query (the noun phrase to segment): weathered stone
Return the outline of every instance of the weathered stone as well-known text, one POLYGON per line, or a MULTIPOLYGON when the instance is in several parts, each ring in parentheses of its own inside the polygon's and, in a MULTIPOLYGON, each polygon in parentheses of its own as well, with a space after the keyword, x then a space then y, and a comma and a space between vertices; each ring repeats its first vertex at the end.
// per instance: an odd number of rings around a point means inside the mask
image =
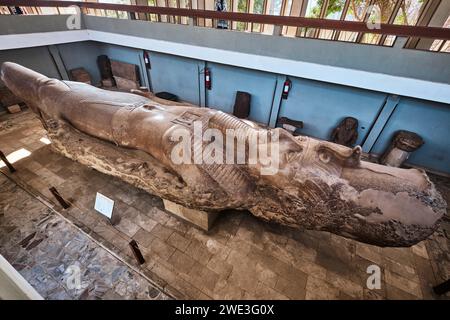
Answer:
POLYGON ((175 267, 178 272, 182 273, 189 274, 195 263, 195 261, 190 257, 184 253, 178 250, 175 250, 175 251, 171 256, 168 261, 169 262, 175 267))
POLYGON ((14 105, 7 106, 7 110, 11 113, 17 113, 21 112, 21 109, 19 105, 18 104, 14 104, 14 105))
POLYGON ((190 239, 187 239, 181 235, 177 232, 173 232, 169 238, 167 239, 167 243, 180 250, 184 252, 188 246, 190 242, 190 239))
POLYGON ((148 247, 149 247, 154 237, 151 233, 148 232, 143 229, 139 229, 133 237, 133 239, 134 239, 138 242, 139 246, 148 247))
POLYGON ((275 290, 271 287, 266 286, 266 285, 261 282, 258 282, 254 294, 254 299, 265 300, 288 300, 288 297, 275 290))
POLYGON ((288 280, 282 277, 279 278, 275 287, 278 292, 282 292, 291 299, 299 300, 300 299, 305 299, 306 295, 306 286, 307 278, 305 274, 298 272, 295 278, 291 278, 288 280))
MULTIPOLYGON (((157 215, 151 219, 162 223, 168 233, 165 242, 175 230, 186 238, 198 241, 196 248, 199 255, 205 254, 206 267, 220 276, 213 293, 197 287, 198 283, 187 274, 182 279, 177 271, 176 262, 169 257, 167 261, 139 243, 147 263, 142 266, 147 277, 172 294, 177 293, 177 297, 214 299, 256 299, 257 292, 249 293, 227 279, 233 267, 230 261, 257 275, 255 291, 262 290, 268 299, 269 291, 274 282, 273 275, 289 278, 288 273, 294 274, 299 270, 310 276, 323 277, 324 272, 335 269, 319 265, 316 259, 323 253, 328 253, 330 266, 334 262, 345 270, 340 276, 364 287, 368 276, 366 267, 375 263, 358 255, 358 245, 365 245, 351 241, 355 245, 350 245, 342 238, 335 237, 325 232, 302 230, 262 223, 248 213, 235 211, 221 214, 211 232, 207 233, 164 212, 161 200, 114 178, 86 168, 73 161, 59 155, 50 157, 52 161, 70 169, 74 173, 63 186, 73 186, 73 190, 57 188, 63 194, 73 194, 74 198, 85 200, 97 191, 97 187, 112 185, 111 190, 128 190, 132 207, 120 200, 116 202, 123 216, 137 224, 137 214, 152 215, 155 207, 157 215), (171 284, 147 269, 158 264, 174 271, 176 276, 167 278, 171 280, 171 284), (237 235, 240 225, 256 234, 244 239, 241 234, 237 235), (88 189, 80 186, 90 186, 92 178, 95 182, 96 187, 88 189), (267 251, 260 249, 271 243, 267 251), (277 255, 276 248, 284 252, 277 255), (232 251, 231 260, 226 260, 232 251)), ((44 241, 31 251, 5 245, 13 242, 18 243, 36 230, 21 226, 29 226, 27 219, 36 219, 44 228, 51 217, 41 216, 34 205, 18 196, 19 188, 10 184, 6 191, 0 178, 0 214, 0 224, 13 233, 7 235, 0 226, 0 253, 7 257, 13 256, 23 270, 35 265, 35 256, 44 268, 48 269, 51 276, 59 277, 69 265, 64 265, 57 274, 56 270, 60 265, 57 248, 67 237, 52 237, 59 241, 48 243, 44 241), (15 206, 18 201, 20 209, 15 206), (20 231, 16 236, 14 230, 20 231)), ((431 292, 431 287, 443 281, 441 277, 445 278, 449 259, 445 236, 439 236, 437 241, 432 238, 425 242, 430 260, 423 258, 409 248, 385 250, 375 246, 367 246, 381 256, 382 260, 394 260, 406 267, 415 269, 424 298, 437 299, 431 292)), ((95 237, 127 263, 134 265, 135 261, 124 237, 130 239, 126 235, 115 230, 106 220, 98 220, 93 229, 102 226, 113 231, 95 237), (125 251, 108 244, 118 239, 125 244, 125 251)), ((411 298, 418 298, 384 282, 385 268, 380 264, 382 277, 381 290, 364 289, 364 299, 385 299, 396 295, 411 298)), ((38 163, 35 158, 41 158, 44 164, 49 154, 55 155, 49 147, 44 145, 37 152, 14 164, 21 171, 30 166, 30 172, 38 163)), ((101 279, 107 287, 111 284, 111 274, 115 268, 106 268, 104 264, 98 263, 90 269, 90 274, 101 279)), ((91 252, 91 244, 88 249, 83 249, 78 259, 79 263, 88 265, 92 261, 105 261, 105 255, 97 256, 98 249, 91 252)), ((69 210, 82 219, 78 221, 78 226, 89 232, 93 232, 85 225, 95 220, 83 219, 87 215, 98 215, 92 210, 86 210, 80 207, 69 210)), ((147 298, 145 287, 141 285, 128 297, 147 298)), ((154 228, 149 233, 141 228, 133 238, 137 239, 144 235, 154 239, 154 228)), ((444 193, 449 180, 441 179, 436 182, 440 191, 444 193)), ((351 299, 350 292, 340 291, 333 299, 351 299)), ((3 137, 4 132, 0 131, 3 147, 13 149, 14 140, 4 142, 3 137)), ((40 128, 38 118, 26 123, 29 128, 40 128)), ((101 299, 123 298, 108 291, 101 299)), ((318 291, 315 296, 307 292, 305 298, 318 298, 327 294, 318 291)), ((17 120, 18 124, 31 113, 25 110, 17 120)), ((98 299, 90 286, 87 299, 98 299)), ((65 228, 63 223, 49 229, 54 232, 61 227, 65 228)), ((32 184, 42 181, 39 176, 32 184)), ((43 136, 35 133, 35 140, 43 136)), ((79 239, 78 234, 69 238, 79 239)), ((68 219, 76 221, 72 214, 68 219)), ((21 148, 21 144, 15 144, 16 148, 21 148)), ((18 179, 16 174, 11 179, 18 179)), ((15 130, 14 134, 22 132, 15 130)), ((82 293, 78 298, 84 298, 82 293)), ((51 165, 48 169, 53 172, 51 165)), ((30 181, 25 184, 31 186, 30 181)))
MULTIPOLYGON (((135 298, 142 282, 154 293, 152 298, 165 299, 169 297, 155 288, 147 281, 133 271, 129 267, 96 243, 80 230, 53 211, 47 212, 48 208, 36 199, 31 198, 23 189, 15 188, 14 197, 10 201, 26 205, 11 217, 0 216, 0 225, 6 223, 15 225, 15 230, 20 231, 17 239, 6 233, 0 233, 0 253, 14 265, 25 279, 45 298, 52 300, 113 298, 106 293, 112 285, 118 286, 124 275, 132 274, 131 278, 127 276, 127 283, 126 290, 119 291, 127 298, 135 298), (69 287, 70 267, 80 271, 80 288, 69 287)), ((14 184, 0 174, 0 194, 4 194, 3 188, 14 184)), ((102 231, 97 226, 97 231, 102 231)))
POLYGON ((164 242, 158 238, 155 238, 151 243, 148 249, 152 252, 156 254, 160 257, 166 260, 168 260, 171 255, 175 252, 176 248, 164 242))
POLYGON ((364 258, 371 261, 381 266, 382 260, 380 253, 377 249, 376 247, 368 245, 358 243, 357 245, 356 243, 356 254, 363 258, 364 258))
POLYGON ((412 252, 417 255, 423 258, 428 259, 430 259, 429 258, 425 244, 426 243, 421 242, 411 247, 412 252))
POLYGON ((313 276, 309 276, 307 280, 306 287, 306 292, 305 299, 310 300, 318 300, 316 299, 324 300, 328 300, 337 299, 339 296, 339 290, 334 286, 322 279, 317 278, 313 276))
POLYGON ((212 254, 207 248, 207 247, 200 242, 196 240, 192 240, 187 247, 185 251, 187 255, 188 255, 193 258, 193 259, 206 266, 208 262, 212 255, 212 254))
POLYGON ((164 241, 168 239, 174 231, 171 229, 164 226, 160 224, 157 224, 152 230, 152 234, 158 238, 164 241))
POLYGON ((127 218, 124 218, 120 220, 120 222, 114 227, 118 230, 130 237, 133 237, 139 229, 139 226, 136 224, 131 220, 127 218))
POLYGON ((229 274, 230 274, 232 269, 232 265, 231 265, 224 260, 223 260, 218 257, 213 256, 208 262, 206 266, 213 271, 225 278, 227 278, 229 274))
MULTIPOLYGON (((152 95, 137 91, 133 94, 105 91, 81 83, 51 79, 14 63, 5 62, 2 66, 1 79, 13 93, 21 98, 40 115, 51 139, 53 148, 66 156, 107 174, 116 176, 146 191, 195 210, 218 211, 231 208, 247 209, 256 217, 286 225, 327 231, 368 243, 384 246, 409 246, 427 238, 437 229, 439 221, 446 210, 445 202, 424 173, 418 170, 393 168, 361 161, 361 147, 349 148, 303 136, 294 137, 283 129, 263 129, 216 110, 180 104, 168 106, 155 100, 152 95), (201 135, 210 128, 225 134, 228 129, 239 130, 248 148, 256 146, 251 137, 266 136, 264 146, 278 149, 272 153, 272 168, 248 160, 241 165, 195 163, 191 165, 174 161, 171 157, 176 139, 172 134, 178 130, 186 130, 195 144, 188 149, 195 151, 189 157, 189 161, 207 145, 202 139, 194 139, 194 135, 201 135), (193 130, 195 121, 200 122, 200 134, 193 130)), ((43 168, 41 173, 48 182, 56 186, 65 181, 43 168)), ((235 150, 234 139, 226 142, 225 148, 235 150)), ((226 151, 221 149, 215 157, 224 158, 226 151)), ((206 154, 207 160, 212 160, 213 156, 206 154)))
POLYGON ((363 287, 359 284, 353 282, 343 277, 338 274, 332 272, 328 272, 327 275, 326 280, 335 287, 338 288, 354 298, 361 299, 362 299, 363 295, 363 287))
POLYGON ((417 297, 418 298, 423 298, 422 293, 421 291, 420 284, 414 281, 409 280, 401 276, 391 272, 388 270, 386 270, 385 277, 386 283, 401 290, 417 297))

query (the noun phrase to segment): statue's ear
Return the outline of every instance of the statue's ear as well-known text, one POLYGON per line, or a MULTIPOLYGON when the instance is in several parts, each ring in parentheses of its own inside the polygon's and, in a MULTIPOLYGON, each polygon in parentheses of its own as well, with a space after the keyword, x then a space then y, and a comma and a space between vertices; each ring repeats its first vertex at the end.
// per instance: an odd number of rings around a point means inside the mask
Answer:
POLYGON ((273 131, 277 131, 279 135, 279 140, 280 142, 285 144, 287 148, 285 149, 289 149, 291 153, 292 152, 301 152, 303 151, 303 147, 297 138, 295 137, 289 132, 283 128, 274 128, 270 130, 273 131))
POLYGON ((351 156, 347 158, 346 162, 346 166, 349 167, 355 167, 359 165, 361 160, 362 149, 361 146, 357 145, 352 150, 351 156))

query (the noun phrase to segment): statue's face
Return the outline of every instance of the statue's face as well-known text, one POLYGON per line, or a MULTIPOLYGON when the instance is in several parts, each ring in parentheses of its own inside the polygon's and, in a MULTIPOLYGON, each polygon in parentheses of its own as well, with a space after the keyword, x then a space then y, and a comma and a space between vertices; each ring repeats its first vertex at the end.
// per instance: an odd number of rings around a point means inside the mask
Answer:
POLYGON ((345 121, 345 128, 348 130, 352 130, 356 125, 356 121, 354 119, 348 118, 345 121))
POLYGON ((287 164, 291 166, 296 170, 311 170, 317 172, 321 172, 328 175, 333 175, 340 176, 343 167, 352 165, 353 160, 359 160, 360 151, 359 147, 353 149, 326 141, 322 141, 312 138, 303 136, 299 136, 288 140, 287 138, 279 140, 281 145, 285 144, 289 146, 288 148, 279 148, 288 154, 287 158, 287 164))
POLYGON ((315 139, 309 138, 308 148, 306 151, 309 155, 305 158, 309 160, 305 165, 310 167, 317 168, 321 171, 328 174, 333 174, 339 176, 341 171, 344 164, 345 159, 351 154, 351 149, 332 143, 325 141, 320 141, 315 139))

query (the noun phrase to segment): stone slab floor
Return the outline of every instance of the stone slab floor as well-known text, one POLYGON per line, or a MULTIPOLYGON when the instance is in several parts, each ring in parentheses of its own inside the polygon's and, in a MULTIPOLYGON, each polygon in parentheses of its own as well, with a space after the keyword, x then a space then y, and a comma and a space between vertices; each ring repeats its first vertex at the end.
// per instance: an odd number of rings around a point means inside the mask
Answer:
POLYGON ((112 254, 71 223, 22 189, 3 175, 0 175, 0 252, 27 281, 46 299, 167 299, 168 297, 159 290, 146 279, 112 254))
MULTIPOLYGON (((433 286, 450 278, 449 223, 444 221, 442 228, 429 239, 410 248, 381 248, 360 243, 328 233, 293 229, 260 221, 247 212, 224 212, 208 234, 164 211, 161 200, 112 177, 107 176, 54 153, 42 138, 46 135, 39 122, 28 110, 18 115, 0 117, 0 150, 7 154, 23 148, 32 153, 14 164, 18 171, 11 175, 6 168, 0 169, 20 185, 50 202, 56 210, 81 229, 139 270, 167 294, 175 298, 204 299, 448 299, 448 296, 438 297, 431 291, 433 286), (114 215, 115 225, 103 218, 93 209, 97 190, 115 201, 114 215), (381 268, 381 289, 367 289, 367 268, 375 264, 381 268), (138 266, 128 245, 131 238, 137 241, 146 261, 143 265, 138 266), (69 209, 63 210, 47 189, 52 186, 56 187, 60 194, 73 204, 69 209)), ((29 232, 21 232, 22 237, 15 237, 11 248, 0 247, 0 252, 23 270, 33 270, 33 261, 18 261, 11 258, 10 251, 20 250, 22 238, 31 232, 28 220, 20 218, 20 213, 24 212, 33 219, 35 226, 42 218, 38 212, 34 218, 30 207, 36 206, 33 201, 26 202, 14 196, 2 200, 3 205, 9 205, 17 219, 10 220, 17 228, 29 232)), ((448 201, 450 195, 449 178, 434 178, 439 188, 448 201)), ((110 272, 109 263, 99 262, 96 269, 99 275, 110 272)), ((2 238, 13 238, 8 229, 8 224, 2 228, 2 238)), ((69 237, 83 237, 83 233, 73 231, 69 237)), ((51 258, 42 253, 39 259, 44 262, 51 258)), ((84 255, 87 249, 81 249, 79 254, 84 255)), ((12 214, 5 210, 4 217, 12 214)))

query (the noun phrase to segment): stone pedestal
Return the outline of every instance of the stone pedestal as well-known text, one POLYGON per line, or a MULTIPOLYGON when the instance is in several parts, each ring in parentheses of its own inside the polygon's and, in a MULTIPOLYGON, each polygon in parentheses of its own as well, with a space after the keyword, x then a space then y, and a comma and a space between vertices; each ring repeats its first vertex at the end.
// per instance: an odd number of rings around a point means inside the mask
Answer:
POLYGON ((169 200, 163 199, 164 206, 166 210, 179 217, 197 226, 206 231, 210 230, 218 214, 217 212, 209 212, 193 209, 188 208, 180 205, 169 200))
POLYGON ((393 167, 399 167, 409 158, 410 154, 421 147, 424 143, 422 137, 415 133, 403 130, 399 130, 395 135, 388 149, 384 154, 380 160, 381 164, 393 167))
POLYGON ((7 108, 9 112, 13 114, 13 113, 17 113, 21 112, 21 107, 17 104, 13 104, 15 105, 8 106, 7 108))

